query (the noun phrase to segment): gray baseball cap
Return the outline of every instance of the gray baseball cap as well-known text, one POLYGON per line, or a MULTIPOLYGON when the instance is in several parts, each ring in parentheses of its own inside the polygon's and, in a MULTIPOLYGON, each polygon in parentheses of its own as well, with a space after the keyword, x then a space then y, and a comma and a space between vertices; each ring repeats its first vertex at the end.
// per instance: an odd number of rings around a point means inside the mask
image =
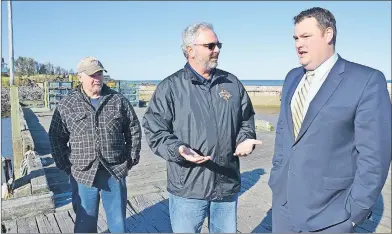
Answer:
POLYGON ((101 62, 97 59, 93 57, 87 57, 83 59, 82 59, 77 66, 77 71, 78 73, 82 73, 82 72, 90 76, 99 71, 103 71, 107 72, 104 68, 101 62))

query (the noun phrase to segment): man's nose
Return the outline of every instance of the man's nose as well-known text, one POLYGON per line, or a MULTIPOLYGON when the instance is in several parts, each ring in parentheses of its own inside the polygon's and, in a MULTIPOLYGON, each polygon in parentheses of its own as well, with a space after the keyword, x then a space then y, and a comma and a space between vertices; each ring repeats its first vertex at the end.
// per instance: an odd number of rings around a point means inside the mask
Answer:
POLYGON ((298 49, 302 47, 303 47, 303 41, 299 39, 295 41, 295 45, 296 49, 298 49))
POLYGON ((215 45, 213 52, 218 53, 220 52, 220 50, 218 46, 219 45, 215 45))

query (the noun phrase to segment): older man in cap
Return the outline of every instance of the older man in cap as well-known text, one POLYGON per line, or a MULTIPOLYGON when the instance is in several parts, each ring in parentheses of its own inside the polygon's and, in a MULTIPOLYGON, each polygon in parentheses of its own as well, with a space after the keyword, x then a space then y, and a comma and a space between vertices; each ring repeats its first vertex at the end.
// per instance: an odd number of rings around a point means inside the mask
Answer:
POLYGON ((76 216, 74 233, 97 232, 97 225, 100 197, 101 197, 106 214, 109 232, 126 232, 125 225, 127 197, 127 192, 125 178, 130 168, 138 163, 141 144, 141 130, 139 121, 131 104, 123 95, 111 89, 103 83, 103 71, 107 72, 100 61, 92 57, 86 57, 78 64, 77 71, 81 85, 59 102, 54 112, 49 132, 52 154, 57 167, 69 175, 72 189, 72 203, 76 216))

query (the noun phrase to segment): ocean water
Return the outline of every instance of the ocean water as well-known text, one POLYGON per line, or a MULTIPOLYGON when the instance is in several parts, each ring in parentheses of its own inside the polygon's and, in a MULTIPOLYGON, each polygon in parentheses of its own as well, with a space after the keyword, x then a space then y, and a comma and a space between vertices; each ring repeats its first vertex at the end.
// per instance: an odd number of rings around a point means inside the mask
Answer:
MULTIPOLYGON (((284 80, 240 80, 244 86, 282 86, 284 82, 284 80)), ((160 80, 142 80, 138 81, 134 81, 140 84, 154 84, 156 85, 160 83, 162 81, 160 80)), ((391 80, 387 80, 387 83, 391 83, 391 80)))
POLYGON ((11 158, 12 156, 12 140, 11 123, 11 119, 9 118, 1 118, 1 156, 8 157, 6 158, 11 158))
MULTIPOLYGON (((284 81, 285 80, 239 80, 246 86, 282 86, 284 81)), ((141 84, 154 84, 156 85, 160 83, 162 81, 160 80, 142 80, 138 81, 133 81, 141 84)))

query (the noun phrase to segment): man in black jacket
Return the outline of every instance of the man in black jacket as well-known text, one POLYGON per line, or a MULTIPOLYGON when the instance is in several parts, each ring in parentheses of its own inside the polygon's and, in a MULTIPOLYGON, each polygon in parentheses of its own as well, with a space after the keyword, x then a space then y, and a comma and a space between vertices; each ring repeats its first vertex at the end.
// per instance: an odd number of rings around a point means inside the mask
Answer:
POLYGON ((183 52, 187 60, 185 67, 166 78, 157 86, 143 119, 143 125, 147 141, 152 152, 168 161, 167 165, 168 186, 171 224, 174 232, 200 232, 205 216, 209 214, 209 226, 210 232, 236 232, 237 200, 241 185, 239 160, 238 156, 246 156, 252 152, 255 144, 262 144, 256 138, 254 122, 254 111, 249 96, 240 81, 232 74, 216 68, 219 54, 222 45, 219 41, 210 24, 201 23, 188 26, 183 33, 183 52))

